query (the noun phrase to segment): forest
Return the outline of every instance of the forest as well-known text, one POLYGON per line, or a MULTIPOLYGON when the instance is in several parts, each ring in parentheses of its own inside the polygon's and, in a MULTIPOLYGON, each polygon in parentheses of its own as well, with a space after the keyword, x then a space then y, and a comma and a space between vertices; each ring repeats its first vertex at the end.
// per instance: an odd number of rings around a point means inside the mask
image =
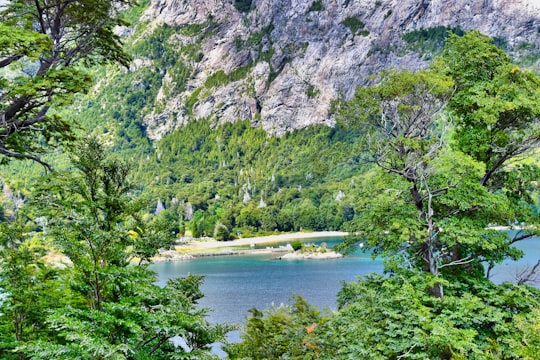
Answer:
MULTIPOLYGON (((12 0, 0 8, 0 147, 3 185, 0 231, 0 358, 12 359, 215 359, 211 346, 236 327, 226 324, 211 324, 205 319, 209 310, 199 307, 203 277, 192 275, 171 280, 161 287, 149 265, 157 251, 170 248, 182 236, 212 236, 225 242, 238 236, 306 230, 348 230, 351 234, 339 248, 346 253, 360 241, 375 255, 385 258, 385 272, 344 284, 337 297, 338 309, 323 313, 298 296, 290 306, 250 312, 239 343, 223 345, 230 359, 537 359, 540 352, 540 291, 534 285, 536 266, 513 283, 494 284, 489 277, 494 265, 524 256, 513 244, 538 236, 538 145, 540 141, 540 78, 533 72, 520 68, 488 37, 476 31, 435 32, 439 50, 425 70, 414 71, 390 69, 379 73, 373 84, 359 87, 352 99, 336 99, 331 110, 337 121, 336 127, 313 126, 274 138, 247 120, 217 125, 212 119, 191 122, 151 144, 140 116, 155 105, 152 84, 162 81, 162 72, 122 73, 139 51, 160 60, 156 67, 173 68, 178 92, 202 49, 180 49, 183 60, 176 60, 166 40, 177 30, 186 36, 207 36, 217 25, 209 18, 204 27, 158 28, 145 42, 125 43, 113 29, 139 17, 143 4, 98 0, 57 1, 50 6, 40 1, 12 0), (107 73, 113 84, 98 92, 91 89, 107 73), (115 102, 123 105, 115 110, 106 104, 115 102), (516 229, 512 235, 497 226, 516 229)), ((199 90, 243 78, 243 68, 233 72, 213 74, 199 90)), ((240 11, 249 11, 251 1, 234 3, 240 11)), ((418 33, 408 39, 409 44, 431 34, 418 33)), ((359 23, 349 19, 347 26, 363 29, 359 23)), ((187 99, 184 110, 188 113, 194 104, 187 99)))

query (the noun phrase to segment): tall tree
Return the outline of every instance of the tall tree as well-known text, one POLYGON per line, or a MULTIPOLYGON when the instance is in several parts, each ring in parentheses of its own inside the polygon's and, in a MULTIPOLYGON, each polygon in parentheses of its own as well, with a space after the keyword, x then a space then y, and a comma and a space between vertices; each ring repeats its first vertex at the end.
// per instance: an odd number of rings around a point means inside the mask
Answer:
POLYGON ((132 4, 131 0, 55 0, 49 1, 9 0, 0 4, 0 102, 0 154, 5 162, 8 158, 31 159, 49 167, 38 157, 48 146, 62 144, 73 139, 73 125, 62 119, 54 110, 71 99, 73 95, 88 90, 92 83, 85 66, 98 63, 117 62, 126 66, 130 59, 121 46, 121 38, 114 32, 115 26, 124 24, 119 11, 126 6, 132 4))
MULTIPOLYGON (((531 72, 523 70, 511 62, 504 52, 495 46, 492 39, 476 31, 470 31, 462 37, 451 34, 441 58, 433 65, 437 70, 453 78, 456 90, 448 107, 455 122, 452 147, 470 156, 485 167, 479 183, 491 192, 504 198, 510 216, 501 220, 498 224, 519 226, 519 230, 508 242, 513 243, 538 234, 538 217, 533 210, 534 200, 532 196, 540 171, 536 164, 524 163, 519 161, 535 152, 540 144, 540 78, 531 72)), ((495 263, 490 262, 489 270, 495 263)))
POLYGON ((431 293, 442 298, 444 277, 455 276, 464 270, 468 276, 483 276, 482 262, 494 264, 508 257, 517 258, 521 254, 510 244, 535 232, 538 219, 534 215, 531 205, 532 180, 539 174, 536 166, 507 165, 533 148, 537 141, 540 93, 537 88, 538 78, 511 66, 507 58, 486 38, 473 31, 461 38, 453 36, 443 57, 436 62, 434 69, 416 72, 383 72, 379 84, 358 89, 353 100, 341 104, 338 116, 347 126, 360 127, 364 133, 366 158, 386 173, 367 180, 365 198, 359 203, 352 229, 374 250, 387 256, 398 255, 405 266, 418 269, 435 276, 431 293), (490 229, 490 225, 507 225, 518 221, 530 225, 525 234, 511 240, 506 233, 490 229), (469 69, 470 59, 464 49, 474 54, 482 54, 480 70, 491 73, 476 76, 476 72, 469 69))
MULTIPOLYGON (((18 353, 33 359, 67 358, 118 359, 156 359, 180 357, 193 358, 211 357, 210 344, 222 339, 228 327, 210 324, 204 319, 208 310, 198 308, 198 301, 203 295, 199 288, 203 278, 195 276, 171 280, 163 287, 156 285, 157 277, 141 260, 147 260, 161 249, 171 245, 171 234, 144 223, 139 215, 144 203, 133 198, 131 186, 128 181, 129 167, 124 161, 106 158, 102 145, 95 139, 86 139, 73 159, 74 168, 63 173, 51 173, 36 190, 35 203, 38 210, 48 218, 48 236, 54 244, 71 262, 60 279, 62 287, 69 289, 68 306, 53 309, 47 314, 41 314, 40 320, 49 330, 48 335, 22 341, 17 347, 18 353), (175 336, 182 339, 179 344, 172 343, 175 336)), ((18 306, 30 308, 22 299, 18 299, 18 306)))

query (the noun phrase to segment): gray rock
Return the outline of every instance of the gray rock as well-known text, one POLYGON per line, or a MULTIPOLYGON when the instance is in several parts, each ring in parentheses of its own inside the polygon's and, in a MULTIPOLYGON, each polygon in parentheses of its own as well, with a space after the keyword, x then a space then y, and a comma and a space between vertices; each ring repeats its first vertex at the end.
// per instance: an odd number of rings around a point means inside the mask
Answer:
MULTIPOLYGON (((350 99, 358 85, 366 84, 368 76, 388 67, 419 69, 426 66, 428 59, 405 49, 402 36, 405 32, 438 26, 457 27, 464 29, 477 29, 490 36, 505 39, 509 50, 525 43, 540 49, 540 3, 534 0, 486 0, 482 1, 464 0, 449 1, 437 0, 322 0, 323 11, 309 11, 313 2, 304 0, 253 0, 252 10, 247 13, 239 13, 231 0, 154 0, 142 18, 154 25, 164 23, 175 26, 205 22, 209 17, 220 23, 219 30, 202 44, 204 57, 196 66, 197 70, 184 93, 167 98, 160 91, 160 108, 144 118, 148 133, 154 141, 192 119, 213 118, 220 123, 246 119, 270 132, 280 135, 287 131, 318 123, 331 126, 335 123, 329 114, 330 102, 341 94, 350 99), (201 87, 209 76, 220 70, 227 74, 236 69, 253 63, 244 79, 201 91, 190 117, 183 111, 183 105, 192 92, 201 87), (347 18, 358 18, 364 25, 363 32, 352 33, 342 22, 347 18), (273 30, 261 37, 260 43, 250 45, 247 40, 256 33, 261 33, 271 25, 273 30), (270 59, 263 57, 262 53, 269 50, 274 51, 270 59), (236 46, 239 38, 243 48, 236 46)), ((177 36, 178 45, 194 41, 187 36, 177 36)), ((134 66, 145 66, 145 61, 140 61, 134 66)), ((175 86, 164 82, 164 86, 175 86)))

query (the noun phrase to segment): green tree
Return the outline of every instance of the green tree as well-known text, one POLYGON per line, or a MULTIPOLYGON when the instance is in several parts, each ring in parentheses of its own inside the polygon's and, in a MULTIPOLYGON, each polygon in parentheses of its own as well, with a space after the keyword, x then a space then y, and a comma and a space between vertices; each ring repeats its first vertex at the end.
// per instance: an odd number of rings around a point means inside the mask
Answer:
MULTIPOLYGON (((474 30, 461 37, 452 34, 440 59, 434 64, 434 68, 452 77, 456 91, 448 106, 454 120, 454 133, 452 147, 470 156, 485 166, 480 183, 492 193, 497 194, 504 198, 505 206, 508 210, 508 217, 496 223, 506 225, 527 224, 527 229, 520 231, 506 242, 513 243, 538 234, 538 217, 533 210, 534 202, 533 194, 540 171, 536 164, 520 163, 520 161, 535 151, 540 143, 540 79, 531 72, 522 70, 511 62, 504 52, 495 46, 492 39, 474 30)), ((494 262, 489 260, 489 270, 494 266, 494 262)))
POLYGON ((48 339, 38 338, 19 347, 20 351, 34 359, 64 358, 101 359, 157 359, 173 357, 198 358, 210 355, 210 344, 223 338, 227 327, 210 325, 205 319, 207 310, 197 308, 198 300, 203 296, 199 289, 203 278, 194 276, 169 281, 163 288, 156 285, 157 275, 139 261, 138 266, 131 262, 137 257, 148 259, 161 248, 169 246, 171 238, 169 232, 159 234, 156 230, 141 223, 139 214, 143 204, 131 197, 132 188, 127 180, 129 166, 121 161, 107 158, 101 145, 94 139, 86 139, 73 159, 74 168, 71 172, 51 174, 38 189, 34 202, 49 219, 49 235, 58 249, 69 258, 72 263, 62 281, 73 293, 70 306, 53 310, 46 318, 47 325, 55 335, 48 339), (171 339, 177 336, 183 340, 177 347, 171 339))
MULTIPOLYGON (((466 90, 459 77, 455 77, 458 91, 454 93, 453 72, 442 65, 446 63, 444 57, 437 62, 434 70, 414 72, 391 72, 383 73, 379 84, 358 89, 354 99, 341 105, 339 113, 343 122, 350 126, 362 128, 365 135, 364 147, 368 159, 377 165, 380 175, 369 186, 356 210, 358 215, 352 223, 352 228, 369 247, 386 256, 400 256, 403 266, 421 269, 441 280, 457 275, 483 277, 483 262, 494 264, 506 258, 516 258, 521 255, 511 244, 534 233, 538 219, 534 216, 531 198, 535 177, 539 174, 536 167, 530 166, 516 174, 507 164, 537 145, 536 122, 539 114, 537 80, 531 73, 520 76, 514 81, 509 76, 507 63, 498 72, 504 81, 497 76, 486 76, 470 83, 471 89, 466 90), (478 122, 467 120, 472 110, 460 110, 458 105, 475 96, 473 92, 485 87, 493 90, 497 83, 504 83, 500 94, 482 90, 483 102, 489 97, 489 107, 508 107, 508 112, 493 117, 486 109, 477 111, 478 122), (524 221, 533 227, 512 240, 503 232, 490 229, 490 224, 506 225, 524 221), (496 136, 475 136, 468 143, 464 134, 478 133, 497 127, 496 136), (489 159, 480 157, 473 149, 489 149, 495 155, 489 159), (515 95, 504 96, 502 91, 512 88, 515 95), (450 115, 445 111, 448 104, 450 115)), ((501 54, 487 39, 474 32, 460 38, 452 35, 447 52, 452 53, 456 62, 469 56, 451 51, 457 43, 473 52, 488 54, 491 61, 500 62, 501 54)), ((437 297, 443 297, 443 284, 436 281, 431 291, 437 297)), ((496 71, 489 65, 488 71, 496 71)))
POLYGON ((540 140, 540 106, 538 102, 540 95, 540 79, 535 75, 512 64, 504 52, 493 45, 493 40, 477 32, 470 32, 461 37, 450 35, 447 46, 441 58, 436 65, 454 80, 456 90, 449 107, 455 117, 455 147, 486 165, 485 173, 481 181, 483 185, 498 186, 497 182, 504 181, 498 174, 508 172, 507 166, 508 162, 536 147, 540 140))
POLYGON ((319 350, 319 359, 348 359, 355 358, 388 359, 408 358, 421 359, 508 359, 521 358, 529 345, 533 345, 536 337, 528 335, 528 330, 534 325, 540 303, 538 289, 512 284, 496 285, 485 279, 472 284, 456 282, 446 284, 445 298, 441 301, 425 291, 432 286, 431 279, 427 274, 407 271, 391 278, 373 274, 362 280, 345 284, 338 296, 339 312, 316 331, 317 339, 312 340, 319 350), (515 321, 520 321, 522 328, 516 328, 515 321))
POLYGON ((9 158, 32 159, 48 167, 39 157, 40 153, 44 152, 47 146, 73 140, 73 125, 62 119, 54 110, 70 101, 74 94, 85 92, 91 85, 91 78, 84 67, 90 64, 113 62, 118 62, 126 66, 130 59, 121 46, 120 37, 114 33, 115 26, 124 24, 120 16, 120 10, 126 5, 130 5, 130 0, 107 1, 103 0, 84 0, 70 1, 64 0, 44 1, 14 0, 3 3, 0 8, 0 86, 2 93, 0 100, 0 117, 2 121, 0 128, 0 153, 5 161, 9 158))
POLYGON ((29 235, 29 226, 25 223, 26 217, 20 213, 14 222, 4 222, 0 224, 0 357, 4 359, 22 359, 22 353, 13 350, 29 341, 48 338, 51 332, 46 323, 46 314, 50 311, 61 307, 67 304, 70 293, 60 281, 62 270, 52 267, 41 260, 46 251, 44 247, 39 245, 29 235))
POLYGON ((312 333, 318 325, 323 323, 325 319, 316 308, 310 305, 301 297, 294 297, 294 303, 290 306, 282 306, 263 312, 256 309, 249 310, 252 316, 248 319, 241 343, 229 345, 226 349, 230 359, 317 359, 309 341, 312 333))
POLYGON ((252 310, 240 343, 227 347, 230 359, 400 359, 404 358, 419 359, 533 359, 537 358, 538 338, 538 310, 540 306, 540 293, 538 289, 526 286, 507 283, 497 286, 487 279, 463 282, 455 281, 446 283, 444 299, 434 297, 426 290, 433 287, 433 277, 422 271, 400 271, 392 276, 373 274, 355 282, 345 283, 337 296, 338 310, 328 316, 322 316, 302 299, 297 299, 292 306, 275 308, 265 312, 252 310))
MULTIPOLYGON (((441 189, 432 182, 437 173, 433 162, 441 156, 444 146, 444 132, 448 130, 442 112, 451 94, 451 80, 430 71, 414 72, 388 72, 382 74, 380 84, 358 89, 353 100, 342 106, 340 114, 344 122, 349 126, 358 126, 365 129, 365 148, 370 160, 382 169, 398 178, 392 185, 397 186, 397 192, 389 196, 387 191, 376 191, 377 197, 365 198, 365 209, 359 210, 359 218, 355 223, 369 246, 389 256, 404 251, 413 258, 416 253, 422 254, 414 259, 426 271, 439 277, 439 269, 444 256, 437 247, 441 248, 439 232, 436 226, 433 202, 434 194, 444 193, 447 186, 443 181, 441 189), (401 198, 400 207, 394 207, 395 198, 401 198)), ((436 285, 433 290, 435 296, 442 296, 442 286, 436 285)), ((376 184, 388 187, 382 183, 376 184)))

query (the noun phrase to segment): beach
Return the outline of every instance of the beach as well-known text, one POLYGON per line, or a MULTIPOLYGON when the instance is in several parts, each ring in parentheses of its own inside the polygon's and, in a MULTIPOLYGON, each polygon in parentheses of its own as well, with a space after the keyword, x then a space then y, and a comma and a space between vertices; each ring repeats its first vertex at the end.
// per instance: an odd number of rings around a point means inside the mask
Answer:
POLYGON ((292 241, 313 238, 334 237, 341 236, 345 236, 349 233, 338 231, 322 231, 320 232, 302 232, 282 234, 257 237, 244 238, 228 241, 219 241, 210 238, 202 240, 191 240, 181 245, 177 245, 177 251, 182 251, 183 249, 193 251, 201 250, 218 249, 267 244, 287 243, 292 241))

